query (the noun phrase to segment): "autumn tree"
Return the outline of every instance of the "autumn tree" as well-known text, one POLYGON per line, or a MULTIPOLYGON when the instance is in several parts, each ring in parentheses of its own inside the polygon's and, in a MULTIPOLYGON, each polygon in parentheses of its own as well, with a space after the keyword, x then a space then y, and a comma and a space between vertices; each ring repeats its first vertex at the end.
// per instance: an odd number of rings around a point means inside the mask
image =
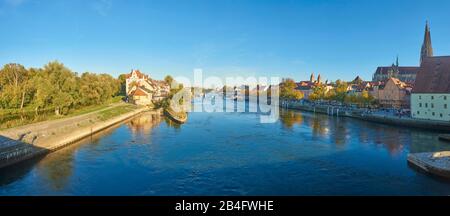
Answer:
POLYGON ((296 89, 297 87, 297 85, 294 80, 290 79, 283 79, 282 83, 280 85, 280 98, 290 100, 299 100, 303 98, 304 96, 302 92, 296 89))

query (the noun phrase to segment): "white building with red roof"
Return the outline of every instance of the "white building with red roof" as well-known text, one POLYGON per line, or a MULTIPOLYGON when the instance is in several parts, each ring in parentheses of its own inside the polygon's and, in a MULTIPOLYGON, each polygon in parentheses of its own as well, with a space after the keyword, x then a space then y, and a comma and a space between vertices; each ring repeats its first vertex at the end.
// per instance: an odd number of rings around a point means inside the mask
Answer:
POLYGON ((133 70, 128 74, 126 76, 126 88, 127 96, 130 102, 139 105, 149 105, 166 97, 167 97, 170 92, 170 86, 164 81, 152 80, 149 76, 142 73, 138 70, 133 70))

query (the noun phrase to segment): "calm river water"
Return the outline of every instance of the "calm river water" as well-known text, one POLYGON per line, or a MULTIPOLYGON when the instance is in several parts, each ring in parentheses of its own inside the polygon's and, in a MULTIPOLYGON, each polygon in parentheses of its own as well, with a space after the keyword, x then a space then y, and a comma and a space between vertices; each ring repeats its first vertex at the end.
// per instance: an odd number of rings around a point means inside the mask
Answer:
POLYGON ((0 195, 450 195, 450 182, 421 173, 408 166, 406 161, 407 153, 442 150, 450 150, 450 144, 439 141, 434 132, 402 128, 366 122, 348 118, 340 118, 305 112, 281 110, 280 120, 272 124, 260 124, 258 115, 254 113, 190 113, 188 122, 183 125, 177 125, 163 117, 144 114, 122 124, 40 159, 35 159, 0 171, 0 195))

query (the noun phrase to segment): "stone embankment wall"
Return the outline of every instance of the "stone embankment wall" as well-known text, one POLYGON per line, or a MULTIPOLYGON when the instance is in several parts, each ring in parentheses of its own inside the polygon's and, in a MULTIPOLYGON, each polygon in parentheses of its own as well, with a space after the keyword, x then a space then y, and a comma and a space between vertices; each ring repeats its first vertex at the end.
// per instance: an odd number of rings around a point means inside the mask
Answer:
MULTIPOLYGON (((57 134, 40 137, 38 142, 31 142, 33 139, 21 137, 18 139, 15 137, 0 136, 0 168, 14 164, 40 155, 44 155, 62 148, 89 136, 135 116, 149 109, 146 108, 140 108, 104 121, 98 122, 92 125, 78 128, 69 132, 65 132, 64 134, 57 134)), ((160 114, 160 111, 155 111, 155 114, 160 114)), ((34 132, 30 131, 31 135, 34 132)))
POLYGON ((389 116, 365 113, 363 109, 349 108, 345 108, 332 106, 322 105, 313 105, 303 104, 295 102, 281 102, 281 107, 289 109, 293 109, 311 112, 325 114, 332 116, 348 117, 355 118, 366 121, 369 121, 377 123, 417 128, 431 130, 436 130, 446 132, 450 132, 450 122, 429 120, 415 119, 407 117, 389 116))

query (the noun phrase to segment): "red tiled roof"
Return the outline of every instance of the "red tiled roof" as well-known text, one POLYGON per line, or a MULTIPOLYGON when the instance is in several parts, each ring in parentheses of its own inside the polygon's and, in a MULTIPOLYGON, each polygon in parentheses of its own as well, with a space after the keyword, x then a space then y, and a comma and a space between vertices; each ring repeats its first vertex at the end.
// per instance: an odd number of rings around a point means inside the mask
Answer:
POLYGON ((134 96, 147 96, 147 93, 143 90, 141 88, 137 88, 132 94, 134 96))
POLYGON ((401 89, 403 89, 409 86, 404 82, 400 81, 399 79, 395 78, 394 79, 393 77, 389 79, 392 80, 395 85, 401 89))
POLYGON ((308 90, 312 88, 313 86, 314 88, 315 83, 310 81, 302 81, 295 84, 297 85, 296 89, 299 90, 308 90))
POLYGON ((136 75, 139 77, 137 78, 141 78, 141 79, 145 77, 146 77, 148 76, 142 73, 138 70, 133 70, 128 74, 127 73, 126 78, 130 78, 132 76, 133 72, 136 72, 136 75))
POLYGON ((413 89, 413 93, 450 93, 450 56, 441 56, 437 57, 430 57, 424 58, 419 71, 417 75, 415 85, 413 89))

